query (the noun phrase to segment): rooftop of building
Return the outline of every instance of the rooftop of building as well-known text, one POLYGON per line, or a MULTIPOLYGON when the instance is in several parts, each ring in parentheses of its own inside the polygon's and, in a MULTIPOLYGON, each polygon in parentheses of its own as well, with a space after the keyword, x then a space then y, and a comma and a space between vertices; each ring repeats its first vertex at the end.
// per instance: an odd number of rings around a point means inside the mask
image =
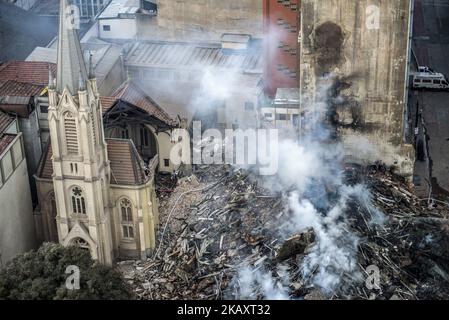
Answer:
POLYGON ((191 69, 209 67, 214 67, 228 69, 236 69, 248 72, 262 72, 263 66, 263 54, 261 44, 259 40, 252 40, 247 50, 243 51, 234 52, 222 49, 221 43, 203 43, 152 41, 146 41, 136 42, 126 56, 126 64, 131 66, 146 67, 185 68, 191 69))
POLYGON ((25 59, 30 52, 37 46, 44 46, 57 34, 57 20, 40 16, 30 11, 27 11, 11 3, 0 1, 0 42, 1 46, 0 55, 0 61, 8 61, 14 59, 25 59))
POLYGON ((300 95, 299 88, 278 88, 276 92, 276 95, 274 100, 274 104, 277 105, 299 105, 300 101, 300 95))
POLYGON ((0 135, 7 129, 14 120, 14 117, 13 117, 6 113, 0 110, 0 135))
POLYGON ((56 74, 56 64, 47 62, 37 61, 20 61, 14 60, 0 65, 0 84, 1 84, 9 80, 12 80, 21 83, 31 84, 35 85, 44 86, 44 87, 48 85, 49 67, 50 67, 54 77, 56 74))
MULTIPOLYGON (((101 87, 108 74, 120 58, 122 50, 122 46, 117 44, 110 43, 96 38, 90 38, 84 43, 80 43, 84 54, 84 60, 85 62, 89 61, 89 55, 92 54, 92 60, 95 74, 98 86, 101 87)), ((40 47, 36 47, 26 59, 26 61, 40 61, 54 63, 56 64, 57 58, 57 48, 40 47)))
POLYGON ((133 17, 140 9, 140 0, 112 0, 105 8, 100 14, 98 18, 101 19, 124 18, 133 17))
POLYGON ((105 113, 113 107, 118 101, 122 101, 126 103, 130 104, 152 116, 169 126, 176 126, 176 121, 170 117, 170 115, 163 109, 151 98, 135 83, 131 80, 127 80, 109 97, 100 97, 103 113, 105 113))
POLYGON ((34 109, 32 106, 32 97, 40 95, 47 86, 49 79, 49 67, 54 75, 56 74, 56 65, 45 62, 23 61, 11 61, 0 66, 0 109, 9 113, 13 113, 23 118, 27 118, 34 109))
MULTIPOLYGON (((143 161, 136 149, 132 140, 122 139, 106 139, 108 156, 110 162, 111 172, 111 176, 110 183, 115 185, 136 186, 144 184, 150 180, 151 175, 146 174, 145 166, 143 161)), ((51 143, 48 143, 45 149, 38 168, 37 177, 50 180, 53 176, 52 153, 51 143)))
POLYGON ((16 134, 12 134, 0 133, 0 156, 6 150, 15 138, 17 136, 16 134))

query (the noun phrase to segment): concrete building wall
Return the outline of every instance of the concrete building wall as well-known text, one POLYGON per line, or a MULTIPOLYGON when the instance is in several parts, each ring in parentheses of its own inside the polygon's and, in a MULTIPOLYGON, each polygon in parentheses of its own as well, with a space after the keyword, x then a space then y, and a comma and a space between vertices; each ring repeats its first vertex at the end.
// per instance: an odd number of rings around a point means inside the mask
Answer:
POLYGON ((29 175, 29 180, 33 202, 33 204, 37 202, 36 186, 32 175, 36 173, 39 162, 42 155, 42 146, 40 136, 39 123, 36 108, 29 116, 28 118, 19 118, 19 126, 20 130, 23 134, 23 136, 25 151, 26 156, 29 175))
POLYGON ((397 172, 407 176, 412 174, 413 153, 411 146, 404 143, 404 129, 406 125, 407 81, 408 67, 411 0, 329 0, 325 1, 303 0, 301 10, 302 15, 300 61, 301 77, 300 82, 302 103, 305 108, 313 107, 316 102, 330 97, 323 97, 323 88, 331 86, 333 97, 340 96, 336 103, 331 103, 335 123, 349 155, 357 161, 366 162, 382 160, 389 165, 397 166, 397 172), (361 147, 367 152, 359 152, 361 147))
POLYGON ((26 251, 33 249, 36 244, 33 219, 33 212, 26 160, 24 156, 18 156, 21 147, 22 139, 22 135, 18 135, 10 148, 0 155, 0 162, 6 161, 4 157, 9 157, 14 154, 13 161, 15 168, 12 174, 8 177, 3 177, 0 187, 0 266, 11 260, 15 256, 26 251), (15 151, 11 152, 14 148, 18 148, 15 151))
POLYGON ((187 33, 196 32, 209 32, 214 40, 218 40, 222 33, 228 32, 250 34, 256 37, 260 37, 263 31, 262 24, 262 8, 263 4, 261 0, 179 0, 175 1, 171 0, 158 0, 158 26, 166 28, 181 35, 185 32, 187 33))
POLYGON ((102 19, 98 21, 99 27, 99 38, 104 39, 128 39, 126 40, 134 39, 137 33, 137 26, 136 19, 102 19))

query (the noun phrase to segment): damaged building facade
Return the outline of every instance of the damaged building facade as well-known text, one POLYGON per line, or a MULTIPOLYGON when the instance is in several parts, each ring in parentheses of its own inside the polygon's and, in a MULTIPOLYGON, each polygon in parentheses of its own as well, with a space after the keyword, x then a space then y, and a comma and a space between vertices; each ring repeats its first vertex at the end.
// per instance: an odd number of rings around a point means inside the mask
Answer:
POLYGON ((407 123, 408 69, 410 54, 411 14, 414 4, 409 0, 387 1, 376 0, 331 0, 327 1, 309 0, 301 0, 300 68, 301 72, 300 85, 302 104, 305 108, 317 108, 321 102, 330 103, 332 116, 330 120, 337 125, 337 129, 351 161, 366 163, 380 160, 395 168, 396 172, 404 176, 412 176, 414 157, 413 148, 406 140, 407 123), (324 88, 331 88, 333 95, 326 97, 324 88))

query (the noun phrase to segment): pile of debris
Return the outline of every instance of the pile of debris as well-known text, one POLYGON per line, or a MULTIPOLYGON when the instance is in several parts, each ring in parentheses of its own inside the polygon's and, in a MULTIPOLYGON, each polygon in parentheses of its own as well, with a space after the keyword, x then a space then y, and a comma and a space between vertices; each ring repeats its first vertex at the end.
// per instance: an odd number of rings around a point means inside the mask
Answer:
POLYGON ((369 223, 371 212, 354 200, 347 215, 351 230, 359 237, 358 254, 358 271, 369 276, 369 265, 379 267, 380 280, 377 287, 369 289, 364 282, 354 282, 352 275, 342 275, 342 285, 330 296, 316 288, 301 276, 301 259, 316 242, 313 228, 294 235, 280 235, 278 229, 282 216, 287 213, 284 207, 285 200, 282 194, 274 194, 260 185, 250 173, 243 170, 235 171, 226 166, 204 166, 198 168, 192 176, 180 179, 175 189, 162 205, 158 244, 153 257, 145 261, 123 261, 118 265, 140 299, 217 299, 236 298, 233 279, 239 270, 244 267, 271 269, 273 278, 277 277, 275 270, 280 263, 288 267, 290 276, 289 291, 292 299, 302 298, 311 299, 325 298, 332 299, 424 299, 449 297, 449 253, 448 204, 435 202, 431 204, 416 198, 402 182, 387 172, 379 171, 367 173, 364 181, 371 189, 374 205, 386 215, 386 223, 375 225, 369 223))

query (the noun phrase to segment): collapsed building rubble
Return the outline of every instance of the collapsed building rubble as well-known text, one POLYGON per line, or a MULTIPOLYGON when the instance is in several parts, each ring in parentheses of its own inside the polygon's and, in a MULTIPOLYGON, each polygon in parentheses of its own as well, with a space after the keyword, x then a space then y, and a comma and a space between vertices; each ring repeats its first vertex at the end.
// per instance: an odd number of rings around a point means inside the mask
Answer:
MULTIPOLYGON (((287 211, 284 196, 266 189, 246 170, 234 170, 225 166, 202 166, 197 169, 194 175, 179 180, 170 197, 164 197, 161 204, 161 223, 157 248, 151 258, 146 261, 123 261, 118 264, 128 282, 133 286, 137 296, 142 299, 216 299, 241 298, 238 294, 239 280, 235 277, 242 268, 250 265, 253 270, 268 269, 275 281, 282 282, 278 266, 288 270, 288 298, 295 299, 411 299, 449 298, 449 234, 448 205, 441 202, 430 202, 416 198, 398 178, 378 168, 363 173, 361 178, 371 191, 373 206, 385 214, 384 222, 376 224, 371 223, 372 215, 369 208, 354 200, 348 208, 348 225, 359 238, 357 254, 358 270, 352 274, 341 274, 341 285, 331 293, 322 291, 307 279, 302 277, 301 261, 316 243, 316 236, 313 229, 300 230, 295 234, 279 234, 278 227, 287 211), (366 285, 371 265, 379 268, 378 286, 373 288, 366 285)), ((254 298, 264 298, 261 288, 254 288, 254 298)), ((352 172, 349 178, 354 179, 352 172)))

